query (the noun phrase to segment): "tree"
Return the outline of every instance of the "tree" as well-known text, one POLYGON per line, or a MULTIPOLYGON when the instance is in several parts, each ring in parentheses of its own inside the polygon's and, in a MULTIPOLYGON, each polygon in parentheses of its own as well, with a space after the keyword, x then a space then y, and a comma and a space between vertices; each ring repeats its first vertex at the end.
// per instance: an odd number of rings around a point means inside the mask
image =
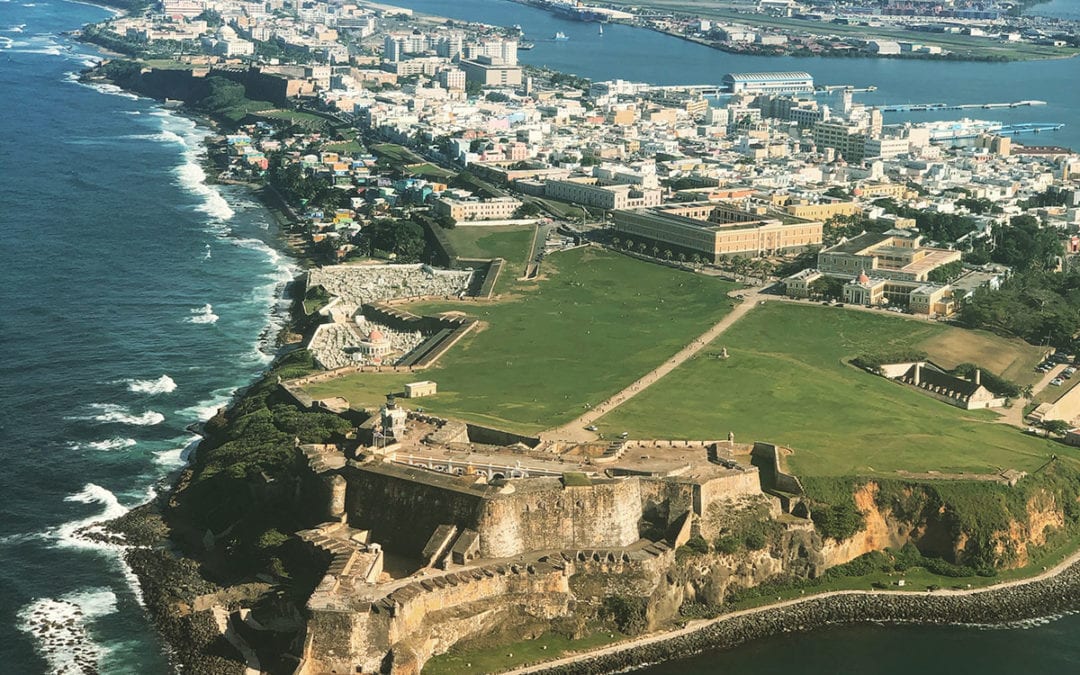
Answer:
POLYGON ((673 254, 671 250, 669 249, 665 249, 662 253, 664 259, 669 261, 673 259, 673 254))
POLYGON ((1051 434, 1060 435, 1065 435, 1074 426, 1065 420, 1044 420, 1039 425, 1051 434))
POLYGON ((515 218, 528 218, 538 216, 543 210, 534 202, 526 202, 517 208, 513 216, 515 218))
POLYGON ((812 297, 817 297, 833 299, 842 299, 844 282, 840 279, 827 276, 823 276, 809 283, 808 291, 812 297))

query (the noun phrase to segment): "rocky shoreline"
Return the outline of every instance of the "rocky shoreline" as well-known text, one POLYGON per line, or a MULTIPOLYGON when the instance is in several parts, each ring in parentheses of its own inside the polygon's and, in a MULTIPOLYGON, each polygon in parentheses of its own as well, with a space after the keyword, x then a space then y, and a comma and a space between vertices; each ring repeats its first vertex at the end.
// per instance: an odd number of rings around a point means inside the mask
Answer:
POLYGON ((1031 580, 1008 583, 985 589, 968 591, 942 591, 921 593, 897 591, 841 591, 739 612, 703 622, 696 622, 667 636, 660 635, 609 647, 592 654, 587 653, 512 671, 516 673, 543 673, 553 675, 572 675, 623 672, 641 668, 648 664, 678 659, 708 651, 731 649, 750 641, 785 633, 810 632, 835 626, 874 623, 887 624, 991 625, 1011 624, 1075 611, 1080 607, 1080 557, 1075 555, 1062 566, 1031 580))

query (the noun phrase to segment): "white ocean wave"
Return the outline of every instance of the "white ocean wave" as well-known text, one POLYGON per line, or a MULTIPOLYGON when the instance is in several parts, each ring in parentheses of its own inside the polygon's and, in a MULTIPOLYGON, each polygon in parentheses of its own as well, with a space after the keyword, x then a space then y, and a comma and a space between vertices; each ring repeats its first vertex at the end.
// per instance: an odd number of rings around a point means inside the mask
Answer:
POLYGON ((213 312, 213 307, 209 302, 203 306, 199 308, 190 309, 191 316, 187 319, 187 323, 200 324, 214 324, 221 318, 213 312))
POLYGON ((212 397, 187 408, 177 411, 179 415, 186 419, 194 418, 194 421, 201 422, 206 422, 217 414, 219 409, 227 405, 235 393, 234 390, 226 388, 214 391, 212 397))
POLYGON ((101 660, 107 651, 92 639, 87 624, 95 618, 117 612, 116 596, 110 589, 96 588, 66 595, 59 598, 40 598, 26 605, 18 614, 18 628, 32 637, 36 649, 49 665, 49 673, 61 675, 83 675, 101 672, 101 660))
POLYGON ((27 24, 23 23, 24 24, 18 24, 10 27, 4 30, 4 32, 18 33, 22 33, 26 28, 27 24))
MULTIPOLYGON (((82 491, 68 496, 64 501, 88 504, 99 504, 102 508, 98 514, 68 522, 51 529, 43 534, 47 538, 56 541, 57 545, 68 548, 89 548, 94 549, 107 548, 119 551, 120 547, 114 544, 108 545, 94 539, 86 537, 85 534, 106 534, 102 523, 120 517, 130 510, 121 504, 113 492, 103 487, 89 482, 82 491)), ((115 535, 110 536, 115 539, 115 535)))
POLYGON ((137 444, 136 439, 121 437, 113 437, 105 440, 88 442, 84 444, 80 443, 74 443, 69 446, 77 450, 84 449, 88 449, 102 451, 109 451, 131 447, 137 444))
POLYGON ((155 134, 134 134, 120 137, 121 139, 130 140, 148 140, 186 145, 185 139, 178 134, 169 130, 165 130, 155 134))
POLYGON ((201 439, 199 435, 192 435, 186 439, 183 445, 168 450, 155 452, 155 463, 169 470, 176 469, 186 465, 193 451, 201 439))
POLYGON ((230 219, 236 214, 218 189, 206 183, 206 177, 200 161, 205 155, 204 141, 209 132, 191 120, 169 111, 158 109, 149 114, 161 119, 162 132, 173 134, 181 139, 187 148, 183 158, 185 162, 175 169, 179 185, 192 195, 201 198, 202 202, 196 209, 215 219, 223 222, 230 219))
POLYGON ((102 423, 118 423, 139 426, 151 426, 159 424, 165 420, 163 413, 151 410, 141 413, 134 413, 124 406, 116 404, 91 404, 90 407, 100 412, 91 416, 73 417, 67 418, 72 420, 94 421, 102 423))
POLYGON ((130 392, 141 393, 152 395, 170 393, 176 390, 177 386, 174 380, 168 374, 164 374, 158 378, 151 380, 130 379, 125 381, 130 392))
POLYGON ((133 100, 140 100, 139 96, 110 83, 92 82, 85 82, 79 81, 78 84, 85 86, 101 93, 126 98, 133 100))

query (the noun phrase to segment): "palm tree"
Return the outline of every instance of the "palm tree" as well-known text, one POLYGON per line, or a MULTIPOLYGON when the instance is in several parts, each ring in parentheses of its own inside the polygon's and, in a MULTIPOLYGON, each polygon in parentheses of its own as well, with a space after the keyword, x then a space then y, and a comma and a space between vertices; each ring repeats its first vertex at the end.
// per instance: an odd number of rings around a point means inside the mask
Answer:
POLYGON ((673 257, 673 252, 669 249, 665 249, 662 254, 665 260, 671 261, 673 257))
POLYGON ((618 248, 621 242, 620 238, 616 236, 612 238, 612 245, 614 248, 618 248))
POLYGON ((651 249, 652 257, 657 258, 659 257, 660 251, 659 247, 658 246, 654 244, 651 249))
POLYGON ((677 258, 680 263, 684 263, 687 261, 687 257, 685 253, 681 252, 677 254, 677 258))

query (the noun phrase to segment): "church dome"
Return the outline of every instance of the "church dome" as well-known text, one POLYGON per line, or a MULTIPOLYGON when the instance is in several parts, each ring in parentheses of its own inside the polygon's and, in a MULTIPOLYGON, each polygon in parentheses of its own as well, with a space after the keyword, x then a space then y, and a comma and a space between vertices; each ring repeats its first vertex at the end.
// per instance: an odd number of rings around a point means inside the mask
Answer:
POLYGON ((368 339, 371 342, 380 342, 385 340, 385 337, 382 332, 376 329, 369 334, 368 339))
POLYGON ((858 283, 863 284, 869 283, 870 280, 864 269, 863 269, 858 277, 858 283))

